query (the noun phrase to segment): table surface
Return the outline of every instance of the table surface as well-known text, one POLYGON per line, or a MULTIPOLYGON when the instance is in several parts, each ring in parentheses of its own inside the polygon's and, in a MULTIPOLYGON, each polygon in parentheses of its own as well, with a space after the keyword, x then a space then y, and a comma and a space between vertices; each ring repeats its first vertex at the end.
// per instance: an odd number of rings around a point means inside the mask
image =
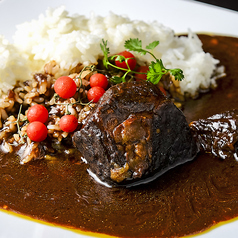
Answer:
POLYGON ((238 11, 238 1, 234 0, 194 0, 196 1, 205 3, 213 5, 220 7, 226 8, 231 10, 238 11))

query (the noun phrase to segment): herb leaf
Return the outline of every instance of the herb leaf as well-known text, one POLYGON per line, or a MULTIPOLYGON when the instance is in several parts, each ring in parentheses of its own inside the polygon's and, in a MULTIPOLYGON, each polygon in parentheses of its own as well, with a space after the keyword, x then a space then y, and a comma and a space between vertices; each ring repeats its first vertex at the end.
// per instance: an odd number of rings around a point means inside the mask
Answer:
POLYGON ((155 41, 146 46, 146 49, 152 50, 158 46, 159 45, 159 41, 155 41))
POLYGON ((181 81, 183 80, 184 76, 183 71, 181 69, 177 68, 175 69, 171 69, 169 70, 172 75, 174 76, 176 80, 181 81))
POLYGON ((112 83, 116 84, 124 82, 124 79, 121 77, 115 76, 112 76, 111 80, 110 78, 111 82, 114 82, 112 83))
POLYGON ((147 80, 153 83, 153 84, 157 84, 160 80, 163 74, 162 73, 163 69, 163 65, 162 65, 160 60, 157 60, 155 63, 153 60, 149 66, 149 70, 147 74, 147 80))
POLYGON ((131 39, 131 37, 129 40, 125 41, 124 47, 129 50, 132 51, 133 51, 143 54, 141 55, 145 55, 147 52, 146 50, 142 49, 142 44, 141 40, 137 39, 139 38, 135 39, 131 39))
POLYGON ((108 61, 108 54, 110 54, 110 51, 108 47, 107 46, 107 39, 105 42, 104 39, 102 39, 102 44, 100 44, 101 49, 104 55, 103 62, 104 65, 107 69, 108 65, 107 63, 108 61))

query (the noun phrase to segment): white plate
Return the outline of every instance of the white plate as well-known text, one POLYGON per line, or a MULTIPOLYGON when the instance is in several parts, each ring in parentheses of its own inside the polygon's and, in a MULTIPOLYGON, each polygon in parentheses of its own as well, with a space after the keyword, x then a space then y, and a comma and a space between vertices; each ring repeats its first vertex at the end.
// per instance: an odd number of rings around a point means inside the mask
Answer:
MULTIPOLYGON (((106 16, 111 11, 117 14, 125 15, 134 20, 143 20, 149 22, 158 21, 175 30, 176 33, 183 33, 190 29, 196 32, 212 32, 238 36, 238 30, 237 26, 238 18, 238 13, 236 12, 191 1, 175 0, 103 0, 99 1, 95 0, 42 0, 38 1, 28 0, 0 0, 0 34, 4 34, 9 41, 16 30, 15 25, 29 20, 38 18, 39 14, 44 13, 48 6, 55 8, 64 4, 70 13, 76 13, 89 16, 92 11, 99 15, 106 16)), ((71 231, 38 223, 38 222, 31 221, 8 214, 4 212, 0 212, 0 238, 50 238, 54 237, 61 238, 80 238, 89 236, 77 234, 71 231)), ((238 221, 233 221, 196 237, 201 238, 233 238, 237 237, 238 231, 238 221)))

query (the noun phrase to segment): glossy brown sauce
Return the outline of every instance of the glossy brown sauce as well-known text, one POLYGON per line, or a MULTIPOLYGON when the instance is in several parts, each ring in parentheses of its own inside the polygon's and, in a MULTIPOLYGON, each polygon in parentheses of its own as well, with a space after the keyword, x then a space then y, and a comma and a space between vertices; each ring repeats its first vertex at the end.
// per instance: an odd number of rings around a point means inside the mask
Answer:
MULTIPOLYGON (((123 188, 107 188, 94 181, 86 171, 87 165, 81 162, 79 153, 75 158, 66 158, 58 154, 59 159, 54 161, 38 160, 26 165, 20 165, 15 156, 0 155, 0 207, 56 224, 93 232, 98 232, 121 237, 167 237, 182 236, 199 232, 221 221, 228 220, 238 216, 238 163, 233 159, 221 160, 213 157, 208 154, 201 154, 192 162, 176 168, 163 175, 151 184, 129 189, 123 188)), ((229 37, 200 35, 204 45, 204 50, 213 54, 215 58, 221 59, 221 64, 226 66, 227 77, 220 79, 218 88, 196 100, 190 100, 185 104, 184 112, 189 122, 237 107, 238 103, 237 91, 238 87, 237 77, 238 73, 238 39, 229 37)))

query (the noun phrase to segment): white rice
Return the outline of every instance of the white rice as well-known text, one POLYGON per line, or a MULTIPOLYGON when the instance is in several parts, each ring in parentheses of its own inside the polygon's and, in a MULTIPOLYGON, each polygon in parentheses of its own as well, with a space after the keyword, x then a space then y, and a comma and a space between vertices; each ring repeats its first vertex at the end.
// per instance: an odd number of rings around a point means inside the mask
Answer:
POLYGON ((0 35, 0 96, 3 91, 5 93, 15 85, 17 79, 18 80, 25 80, 29 78, 30 76, 30 72, 31 72, 26 60, 22 54, 18 51, 16 47, 8 42, 4 37, 0 35))
MULTIPOLYGON (((155 40, 159 40, 160 44, 153 52, 158 58, 162 58, 165 66, 169 68, 180 68, 184 71, 185 79, 180 84, 182 94, 187 92, 194 96, 199 87, 207 88, 216 83, 211 76, 219 61, 214 59, 210 54, 206 53, 202 50, 202 44, 196 35, 190 31, 188 37, 176 37, 173 30, 157 22, 148 23, 141 21, 130 20, 129 18, 111 13, 107 16, 103 17, 92 14, 89 19, 81 15, 70 16, 63 6, 54 10, 49 8, 44 15, 40 15, 38 19, 27 22, 17 26, 17 30, 14 36, 14 45, 5 42, 4 38, 0 38, 0 87, 4 90, 14 85, 17 79, 24 80, 31 71, 39 71, 47 61, 54 60, 60 64, 61 68, 66 71, 80 63, 86 64, 91 63, 96 63, 98 58, 102 53, 100 47, 102 39, 108 40, 109 47, 112 54, 117 53, 124 50, 124 42, 130 38, 137 38, 141 39, 144 46, 155 40)), ((135 54, 142 61, 146 61, 150 62, 152 59, 149 55, 143 56, 135 54)))

